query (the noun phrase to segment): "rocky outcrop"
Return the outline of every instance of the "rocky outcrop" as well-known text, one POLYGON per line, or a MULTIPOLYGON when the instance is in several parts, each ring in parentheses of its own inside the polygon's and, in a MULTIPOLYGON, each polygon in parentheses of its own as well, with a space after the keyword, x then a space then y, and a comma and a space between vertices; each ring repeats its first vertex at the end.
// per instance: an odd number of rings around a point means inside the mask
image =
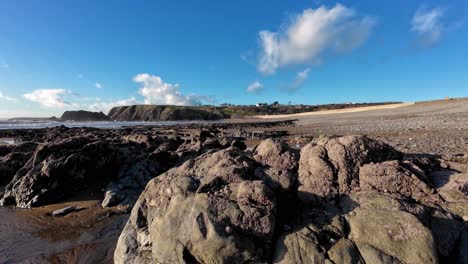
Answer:
MULTIPOLYGON (((207 126, 201 129, 186 125, 176 128, 139 127, 109 130, 104 129, 56 127, 43 130, 17 132, 17 139, 34 141, 0 147, 0 196, 4 205, 15 205, 19 207, 33 207, 71 200, 93 193, 93 199, 101 199, 99 210, 121 213, 131 212, 129 219, 119 239, 115 254, 116 263, 466 263, 468 242, 467 218, 468 210, 467 174, 463 170, 466 160, 466 154, 447 157, 417 154, 402 154, 384 143, 362 136, 326 138, 310 142, 300 149, 294 148, 281 141, 270 139, 264 140, 254 147, 223 127, 207 126)), ((84 208, 76 207, 77 211, 54 219, 66 221, 84 208)), ((72 210, 66 205, 54 209, 72 210)), ((10 136, 2 130, 2 135, 10 136)))
POLYGON ((83 137, 73 137, 56 143, 39 145, 33 155, 28 161, 25 166, 18 171, 11 182, 6 186, 4 196, 0 203, 7 205, 13 204, 22 208, 38 206, 49 203, 53 201, 57 201, 72 192, 77 191, 88 187, 94 183, 111 176, 112 168, 116 168, 116 159, 111 153, 115 151, 107 142, 96 141, 83 137), (107 155, 102 155, 102 153, 107 153, 107 155))
POLYGON ((215 139, 197 135, 184 140, 177 136, 164 136, 154 135, 152 131, 140 132, 119 130, 110 133, 99 129, 72 129, 64 127, 56 127, 48 130, 45 138, 46 142, 40 144, 28 142, 0 149, 5 156, 0 158, 0 197, 2 205, 13 205, 24 208, 35 207, 65 200, 85 192, 103 195, 102 207, 123 207, 124 211, 130 210, 149 180, 173 167, 212 149, 228 148, 231 144, 222 145, 215 139))
POLYGON ((77 121, 81 122, 92 121, 109 121, 111 120, 108 116, 101 112, 93 112, 81 110, 77 111, 65 111, 61 117, 60 119, 64 121, 77 121))
POLYGON ((335 194, 349 193, 351 191, 359 189, 359 169, 362 165, 373 162, 380 162, 390 160, 399 159, 399 153, 388 145, 371 139, 364 136, 349 136, 338 138, 325 138, 321 140, 316 144, 308 144, 302 148, 298 171, 300 184, 299 191, 303 193, 303 199, 313 198, 312 196, 324 197, 335 194))
MULTIPOLYGON (((271 252, 272 241, 276 228, 278 211, 277 180, 269 178, 268 173, 256 178, 257 173, 253 173, 260 168, 270 167, 281 168, 281 165, 269 160, 270 164, 258 163, 247 153, 235 147, 215 152, 208 152, 195 159, 189 160, 179 167, 172 169, 152 180, 148 185, 132 211, 132 215, 119 240, 115 255, 115 263, 144 262, 169 263, 236 263, 265 261, 271 252)), ((274 149, 281 149, 281 143, 267 142, 274 149)), ((270 149, 263 152, 258 150, 268 158, 270 149)), ((278 160, 290 159, 289 153, 278 160)), ((282 177, 295 177, 291 174, 282 177)))
POLYGON ((233 146, 223 150, 210 150, 151 180, 133 208, 130 218, 119 239, 114 257, 115 263, 437 263, 441 262, 462 263, 466 258, 466 224, 463 213, 468 207, 464 176, 457 174, 436 175, 428 170, 445 170, 431 163, 409 159, 385 144, 360 135, 338 138, 324 139, 306 146, 299 152, 280 142, 265 140, 252 150, 242 150, 233 146))
POLYGON ((24 166, 31 156, 33 152, 36 148, 38 144, 31 142, 26 142, 21 144, 13 145, 6 145, 0 146, 0 198, 3 191, 3 187, 11 181, 17 171, 24 166))
POLYGON ((197 107, 195 106, 191 107, 181 106, 159 105, 134 105, 130 106, 126 106, 114 107, 109 111, 108 115, 112 120, 125 121, 160 121, 183 120, 217 120, 225 117, 222 113, 211 107, 197 107))

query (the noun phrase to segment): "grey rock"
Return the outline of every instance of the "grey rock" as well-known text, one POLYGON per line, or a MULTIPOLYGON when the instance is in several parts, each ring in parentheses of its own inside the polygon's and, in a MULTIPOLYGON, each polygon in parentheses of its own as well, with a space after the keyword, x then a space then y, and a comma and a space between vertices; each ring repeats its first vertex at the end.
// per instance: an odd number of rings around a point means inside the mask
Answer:
POLYGON ((74 206, 69 206, 67 207, 66 207, 56 210, 51 213, 53 217, 54 216, 64 216, 70 213, 78 210, 78 208, 74 206))

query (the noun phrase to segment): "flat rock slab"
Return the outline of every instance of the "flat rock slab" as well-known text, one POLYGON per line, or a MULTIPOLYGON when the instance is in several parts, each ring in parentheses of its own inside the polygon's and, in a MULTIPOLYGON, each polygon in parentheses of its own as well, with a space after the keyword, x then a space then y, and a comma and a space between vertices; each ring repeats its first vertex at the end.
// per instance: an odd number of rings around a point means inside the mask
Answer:
POLYGON ((75 206, 70 206, 66 207, 56 210, 52 212, 52 216, 64 216, 72 212, 77 211, 80 209, 75 206))

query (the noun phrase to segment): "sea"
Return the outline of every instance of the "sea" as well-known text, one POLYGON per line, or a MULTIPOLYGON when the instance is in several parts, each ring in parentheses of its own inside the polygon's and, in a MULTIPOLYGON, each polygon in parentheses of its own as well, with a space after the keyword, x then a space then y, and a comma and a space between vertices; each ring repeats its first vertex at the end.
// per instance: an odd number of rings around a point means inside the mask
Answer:
POLYGON ((0 130, 9 129, 36 129, 54 127, 63 125, 67 127, 82 127, 105 128, 119 128, 135 126, 168 126, 182 124, 203 124, 216 122, 219 123, 224 121, 167 121, 147 122, 137 121, 139 122, 127 121, 103 121, 83 122, 65 121, 67 122, 47 121, 9 121, 5 119, 0 119, 0 130))

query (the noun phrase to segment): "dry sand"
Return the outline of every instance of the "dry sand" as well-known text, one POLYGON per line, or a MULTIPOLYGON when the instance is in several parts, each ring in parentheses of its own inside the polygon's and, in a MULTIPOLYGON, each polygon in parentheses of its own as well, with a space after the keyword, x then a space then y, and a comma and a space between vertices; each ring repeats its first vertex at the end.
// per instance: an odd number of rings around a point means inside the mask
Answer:
POLYGON ((384 109, 390 109, 407 106, 415 104, 414 101, 410 103, 404 103, 390 104, 374 106, 357 107, 342 109, 328 110, 316 111, 300 113, 293 114, 275 115, 264 115, 254 116, 254 118, 272 119, 279 118, 293 118, 306 116, 323 115, 331 114, 350 113, 366 111, 384 109))

